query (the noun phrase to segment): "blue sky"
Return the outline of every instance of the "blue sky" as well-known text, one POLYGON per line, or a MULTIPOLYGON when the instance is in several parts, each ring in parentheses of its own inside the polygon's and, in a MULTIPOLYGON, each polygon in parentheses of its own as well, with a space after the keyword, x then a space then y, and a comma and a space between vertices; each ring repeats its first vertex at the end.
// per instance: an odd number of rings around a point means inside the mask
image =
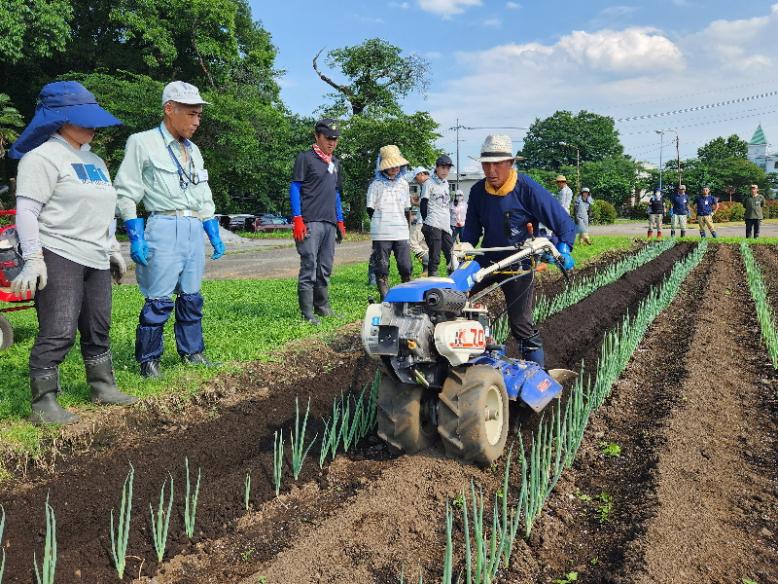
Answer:
MULTIPOLYGON (((683 0, 660 0, 650 3, 466 0, 347 0, 324 2, 293 0, 278 2, 252 0, 253 13, 271 33, 279 52, 277 65, 287 71, 281 80, 283 100, 293 111, 309 115, 323 102, 327 87, 315 76, 310 63, 315 52, 355 44, 376 36, 427 58, 431 66, 431 86, 426 96, 411 96, 404 104, 406 110, 428 110, 441 125, 440 147, 453 153, 456 141, 449 130, 458 117, 467 126, 527 126, 537 117, 544 117, 559 109, 586 109, 621 119, 648 115, 653 117, 617 122, 628 154, 657 164, 659 156, 659 130, 667 129, 666 141, 680 135, 681 157, 693 156, 699 146, 715 136, 736 133, 749 140, 757 123, 761 122, 769 140, 778 142, 778 95, 666 116, 657 114, 744 98, 778 90, 778 9, 775 0, 738 2, 683 0)), ((475 155, 488 130, 463 131, 462 155, 475 155)), ((520 145, 524 130, 504 130, 520 145)), ((676 153, 665 146, 665 158, 676 153)))

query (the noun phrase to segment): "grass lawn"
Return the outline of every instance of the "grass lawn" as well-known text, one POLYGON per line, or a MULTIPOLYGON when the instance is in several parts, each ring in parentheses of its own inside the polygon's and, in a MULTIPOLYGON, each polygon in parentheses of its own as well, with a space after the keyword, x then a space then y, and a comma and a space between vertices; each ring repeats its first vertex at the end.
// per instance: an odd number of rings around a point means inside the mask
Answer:
MULTIPOLYGON (((300 318, 297 304, 296 279, 203 281, 205 311, 204 328, 208 357, 225 364, 221 371, 240 368, 241 363, 272 358, 273 354, 288 342, 305 337, 330 333, 342 325, 363 318, 368 296, 377 296, 375 289, 366 285, 366 262, 337 267, 331 281, 331 299, 333 307, 342 317, 324 319, 321 327, 312 327, 300 318)), ((111 337, 117 381, 121 388, 136 396, 144 397, 170 393, 194 393, 219 371, 185 367, 180 364, 175 348, 172 317, 165 330, 164 376, 161 380, 149 381, 140 377, 134 357, 135 330, 143 300, 136 286, 115 286, 113 294, 113 321, 111 337)), ((14 328, 15 344, 3 353, 0 363, 0 376, 3 386, 0 404, 0 444, 7 448, 36 453, 43 431, 24 420, 29 414, 28 357, 38 328, 34 310, 6 313, 14 328)), ((60 368, 63 393, 59 397, 61 404, 79 409, 92 409, 80 354, 76 345, 60 368)), ((633 238, 626 236, 595 236, 593 246, 576 245, 573 254, 578 265, 610 249, 630 247, 633 238)), ((400 281, 395 271, 394 281, 400 281)))

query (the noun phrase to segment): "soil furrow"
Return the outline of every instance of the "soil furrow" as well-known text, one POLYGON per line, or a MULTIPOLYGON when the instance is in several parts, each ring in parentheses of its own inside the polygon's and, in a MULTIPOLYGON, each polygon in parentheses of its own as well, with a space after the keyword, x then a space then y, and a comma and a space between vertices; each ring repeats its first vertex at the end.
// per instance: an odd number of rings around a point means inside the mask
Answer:
MULTIPOLYGON (((344 352, 330 350, 307 367, 313 377, 278 384, 265 391, 256 391, 257 386, 249 374, 238 376, 244 394, 255 391, 257 395, 217 412, 215 418, 190 424, 183 412, 170 412, 167 432, 128 442, 122 446, 63 462, 50 478, 42 474, 36 483, 0 493, 8 514, 6 533, 9 543, 6 582, 25 582, 31 578, 30 556, 42 546, 42 507, 47 491, 57 513, 60 560, 58 572, 68 580, 107 581, 115 577, 110 561, 108 533, 110 508, 117 506, 128 460, 136 465, 135 498, 136 514, 130 539, 131 553, 143 559, 146 573, 156 568, 146 512, 148 503, 157 499, 162 480, 170 470, 175 474, 177 493, 182 493, 182 468, 185 455, 194 466, 203 466, 204 476, 196 539, 219 537, 234 530, 234 520, 242 515, 242 485, 246 470, 255 469, 255 500, 258 505, 272 497, 270 475, 273 431, 292 422, 294 397, 314 388, 311 411, 316 418, 326 413, 333 397, 345 388, 365 382, 372 376, 373 367, 350 347, 344 352)), ((629 306, 636 304, 676 261, 688 251, 689 245, 681 245, 543 324, 547 346, 564 346, 557 354, 563 366, 576 367, 580 360, 595 358, 600 341, 592 342, 595 346, 565 344, 571 330, 586 329, 587 339, 601 339, 603 332, 612 326, 629 306), (601 306, 613 308, 595 319, 585 315, 601 306)), ((185 538, 171 536, 168 558, 190 545, 185 538)), ((305 358, 313 355, 303 352, 293 369, 299 374, 306 370, 305 358)), ((311 463, 303 474, 302 482, 321 476, 311 463)), ((171 524, 171 534, 181 533, 181 518, 175 515, 171 524)), ((386 456, 385 449, 369 454, 378 459, 386 456)))
MULTIPOLYGON (((406 568, 406 575, 415 573, 415 566, 421 564, 430 575, 438 572, 441 550, 442 514, 446 497, 454 495, 465 483, 460 475, 463 465, 440 459, 439 453, 432 451, 417 457, 404 457, 384 463, 381 478, 373 482, 364 481, 359 493, 346 501, 336 514, 329 510, 317 516, 315 510, 321 499, 328 499, 331 490, 340 488, 337 481, 325 487, 321 482, 314 499, 295 496, 294 506, 306 519, 302 522, 295 516, 263 512, 256 518, 246 517, 236 534, 203 547, 195 553, 177 559, 167 568, 168 576, 155 582, 177 582, 192 578, 199 582, 232 581, 246 574, 247 565, 255 567, 255 577, 265 575, 269 582, 341 581, 343 566, 349 566, 361 575, 351 574, 350 582, 395 582, 402 566, 406 568), (259 556, 236 563, 235 549, 266 548, 266 539, 272 533, 286 534, 282 537, 292 545, 270 561, 259 556), (409 536, 416 544, 410 545, 398 537, 387 540, 387 525, 414 525, 421 520, 430 524, 429 539, 413 527, 409 536), (404 483, 399 477, 407 477, 413 486, 413 496, 400 496, 404 483), (354 533, 361 533, 359 548, 360 554, 355 554, 352 540, 354 533), (355 509, 376 509, 375 517, 357 513, 355 509)), ((605 287, 595 293, 594 305, 601 303, 612 304, 611 297, 618 295, 624 309, 633 310, 652 286, 661 281, 666 271, 688 251, 689 246, 670 257, 648 264, 613 287, 605 287)), ((622 321, 623 312, 612 311, 599 320, 587 319, 582 326, 598 328, 599 336, 590 330, 586 334, 601 341, 603 333, 622 321)), ((561 317, 549 330, 544 329, 546 344, 554 344, 569 331, 561 317)), ((496 490, 500 471, 493 473, 479 473, 479 482, 496 490)), ((363 464, 339 461, 335 463, 349 467, 348 475, 354 480, 365 472, 363 464)), ((590 353, 590 346, 574 347, 569 357, 574 363, 590 353)), ((581 302, 584 312, 592 308, 581 302)), ((277 503, 271 502, 266 507, 273 509, 277 503)))
POLYGON ((766 245, 753 245, 751 248, 762 272, 768 289, 768 299, 773 309, 774 314, 778 314, 778 246, 766 245))
POLYGON ((701 314, 696 322, 686 364, 688 375, 680 389, 683 402, 673 411, 665 430, 665 445, 659 450, 655 474, 656 490, 656 513, 648 522, 645 535, 631 545, 626 552, 630 568, 625 579, 636 584, 662 584, 681 581, 727 583, 749 578, 759 582, 775 582, 778 578, 778 556, 775 552, 776 498, 775 421, 763 407, 763 394, 776 379, 761 346, 739 254, 734 247, 721 246, 704 298, 716 298, 715 304, 701 314))

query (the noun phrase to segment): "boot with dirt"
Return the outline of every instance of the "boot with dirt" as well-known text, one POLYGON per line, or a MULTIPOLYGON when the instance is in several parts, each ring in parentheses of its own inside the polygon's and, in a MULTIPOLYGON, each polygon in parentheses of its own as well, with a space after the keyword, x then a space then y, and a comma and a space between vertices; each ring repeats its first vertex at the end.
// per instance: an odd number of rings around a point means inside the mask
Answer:
POLYGON ((650 228, 647 233, 647 239, 649 239, 650 240, 653 236, 653 232, 650 228))
POLYGON ((319 325, 321 320, 314 314, 313 307, 313 301, 314 289, 298 289, 298 295, 299 305, 303 319, 309 323, 315 325, 319 325))
POLYGON ((137 402, 137 398, 126 394, 122 392, 117 388, 113 368, 111 351, 107 351, 101 355, 88 359, 84 360, 87 381, 90 387, 91 393, 91 400, 93 403, 109 405, 130 405, 137 402))
POLYGON ((379 293, 380 299, 382 301, 388 293, 389 289, 388 282, 388 276, 377 276, 377 285, 379 293))
POLYGON ((59 374, 57 368, 49 369, 30 369, 31 400, 32 412, 30 420, 35 425, 53 424, 64 425, 78 422, 79 417, 62 408, 57 401, 56 396, 60 391, 59 382, 59 374))
POLYGON ((313 301, 315 315, 329 317, 339 317, 340 315, 335 313, 335 312, 330 305, 328 293, 328 287, 321 286, 314 288, 313 301))

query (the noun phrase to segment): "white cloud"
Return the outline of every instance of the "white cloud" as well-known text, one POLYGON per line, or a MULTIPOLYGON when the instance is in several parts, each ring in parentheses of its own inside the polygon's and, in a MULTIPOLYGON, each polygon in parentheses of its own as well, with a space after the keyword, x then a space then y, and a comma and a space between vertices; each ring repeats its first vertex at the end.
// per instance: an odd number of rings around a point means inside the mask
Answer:
POLYGON ((433 13, 448 18, 454 15, 464 12, 465 8, 473 6, 481 6, 482 0, 418 0, 420 8, 425 11, 433 13))
POLYGON ((505 5, 506 9, 513 10, 517 10, 521 9, 521 4, 518 3, 513 1, 507 1, 505 5))
POLYGON ((404 2, 390 2, 389 5, 390 8, 397 9, 406 10, 410 8, 410 3, 406 1, 404 2))
POLYGON ((487 28, 491 28, 498 29, 502 27, 502 20, 498 18, 487 18, 482 21, 482 26, 487 28))

